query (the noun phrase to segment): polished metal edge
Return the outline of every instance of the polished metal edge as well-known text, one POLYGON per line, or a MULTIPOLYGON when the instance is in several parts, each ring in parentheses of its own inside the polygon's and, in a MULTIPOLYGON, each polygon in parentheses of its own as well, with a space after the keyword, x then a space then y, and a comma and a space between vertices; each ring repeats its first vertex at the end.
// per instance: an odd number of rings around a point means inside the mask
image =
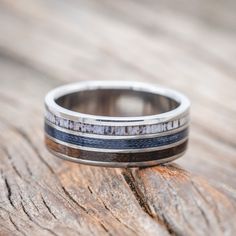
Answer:
POLYGON ((56 125, 45 119, 45 123, 50 126, 57 130, 70 134, 77 135, 77 136, 94 138, 109 139, 133 139, 150 138, 159 137, 163 136, 177 133, 189 127, 189 122, 186 124, 175 129, 170 130, 168 131, 156 133, 146 134, 128 135, 105 135, 99 134, 85 133, 77 131, 67 129, 56 125))
POLYGON ((182 94, 174 90, 151 84, 144 83, 140 82, 128 81, 85 81, 77 83, 61 86, 51 91, 46 95, 45 100, 45 108, 54 114, 63 118, 80 122, 92 124, 107 124, 116 126, 117 125, 127 125, 127 123, 132 125, 141 124, 148 124, 164 122, 180 116, 185 113, 189 113, 190 104, 189 100, 182 94), (55 103, 55 99, 62 96, 75 92, 86 90, 94 89, 98 89, 100 88, 123 89, 128 89, 138 91, 143 91, 157 94, 165 96, 176 101, 180 103, 178 107, 168 112, 163 113, 154 115, 146 116, 128 117, 121 117, 99 116, 81 113, 72 111, 64 108, 55 103))
POLYGON ((172 148, 177 146, 183 143, 187 140, 188 140, 188 136, 184 138, 177 142, 167 145, 159 147, 146 148, 138 149, 110 149, 94 148, 82 146, 71 144, 68 143, 54 138, 49 135, 46 133, 45 132, 45 136, 51 140, 57 143, 70 148, 81 150, 98 152, 113 153, 135 153, 146 152, 157 151, 172 148))
POLYGON ((65 160, 78 163, 80 164, 84 164, 94 166, 100 166, 107 167, 120 168, 139 167, 144 167, 153 166, 170 162, 184 155, 186 151, 180 153, 176 155, 170 157, 164 158, 157 160, 148 161, 140 162, 104 162, 88 160, 81 159, 67 156, 67 155, 59 153, 50 149, 48 149, 52 154, 64 160, 65 160))
POLYGON ((96 119, 95 117, 92 119, 79 117, 65 114, 55 109, 56 108, 52 109, 46 104, 45 105, 45 112, 48 111, 53 114, 64 119, 65 119, 76 122, 80 122, 84 124, 100 125, 109 126, 131 126, 148 125, 152 125, 169 122, 170 121, 184 117, 190 117, 190 107, 186 108, 187 109, 183 111, 175 114, 174 110, 171 111, 173 111, 172 115, 168 114, 169 112, 158 114, 160 115, 164 115, 161 117, 156 117, 153 114, 153 118, 146 118, 146 116, 142 116, 138 117, 140 118, 139 120, 135 119, 132 118, 134 117, 124 117, 127 119, 119 121, 111 119, 115 117, 113 117, 105 116, 107 117, 106 121, 99 118, 96 119))

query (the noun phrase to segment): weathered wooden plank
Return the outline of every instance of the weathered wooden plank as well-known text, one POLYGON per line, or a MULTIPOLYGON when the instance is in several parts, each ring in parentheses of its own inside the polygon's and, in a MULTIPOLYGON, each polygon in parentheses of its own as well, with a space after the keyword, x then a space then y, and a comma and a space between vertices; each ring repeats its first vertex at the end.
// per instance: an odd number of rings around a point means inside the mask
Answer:
MULTIPOLYGON (((14 231, 14 226, 22 231, 22 233, 28 235, 33 232, 37 235, 48 234, 54 234, 58 235, 71 234, 96 235, 111 234, 122 235, 126 234, 133 235, 146 233, 152 235, 158 232, 163 235, 167 234, 164 226, 158 224, 144 212, 136 200, 124 179, 116 173, 116 169, 97 168, 97 177, 95 173, 96 168, 82 166, 82 171, 78 170, 78 165, 67 163, 52 157, 44 147, 42 127, 42 116, 38 117, 38 113, 33 111, 32 105, 38 103, 33 101, 42 96, 42 90, 35 90, 36 87, 42 87, 42 78, 33 72, 23 69, 22 76, 28 74, 31 78, 24 77, 20 78, 30 83, 27 85, 34 89, 34 97, 30 95, 32 89, 21 88, 22 101, 17 109, 7 102, 1 100, 1 107, 8 113, 9 117, 3 118, 4 114, 1 113, 1 124, 0 128, 1 148, 1 160, 0 164, 1 174, 1 210, 2 222, 9 232, 14 231), (103 194, 108 194, 110 198, 110 202, 106 201, 103 195, 99 198, 96 193, 93 193, 93 188, 98 187, 98 181, 101 185, 99 191, 103 194), (95 182, 90 186, 88 182, 89 178, 85 176, 86 171, 95 182), (22 117, 16 122, 14 121, 17 116, 22 117), (21 112, 30 108, 25 114, 21 112), (141 225, 141 220, 147 223, 141 225), (97 179, 100 174, 101 182, 97 179), (80 176, 75 177, 80 172, 80 176)), ((42 110, 42 106, 38 105, 38 109, 42 110)), ((18 67, 17 72, 19 76, 19 68, 18 67)))
POLYGON ((196 12, 192 7, 193 1, 176 1, 175 3, 156 1, 85 1, 8 1, 1 0, 0 5, 0 69, 1 73, 0 100, 0 157, 0 235, 7 235, 131 235, 234 235, 236 215, 235 146, 235 87, 235 58, 234 1, 205 2, 198 2, 196 12), (178 165, 170 165, 141 169, 120 169, 100 168, 78 165, 57 159, 46 151, 43 141, 43 97, 48 90, 62 83, 84 79, 112 79, 144 80, 173 87, 186 93, 192 99, 192 130, 189 150, 185 157, 177 161, 178 165))
MULTIPOLYGON (((59 77, 63 80, 76 79, 80 78, 89 79, 94 78, 101 79, 105 79, 111 76, 116 79, 122 76, 126 79, 130 78, 139 80, 144 78, 171 86, 185 92, 191 99, 193 103, 192 116, 195 123, 200 123, 204 135, 210 134, 227 143, 231 146, 235 146, 235 133, 233 127, 235 127, 235 116, 233 103, 235 95, 235 85, 234 81, 226 76, 216 67, 213 68, 197 59, 194 53, 188 53, 184 57, 179 53, 182 51, 186 53, 186 50, 177 48, 165 43, 166 38, 154 42, 153 37, 147 37, 144 33, 139 33, 135 30, 127 31, 127 26, 123 25, 116 30, 114 35, 132 34, 127 39, 131 37, 140 39, 131 49, 127 50, 130 40, 121 39, 107 34, 111 32, 102 30, 101 25, 111 31, 111 25, 110 27, 104 19, 100 24, 95 23, 102 20, 99 18, 87 13, 88 16, 84 17, 85 25, 87 28, 88 22, 92 21, 91 25, 96 25, 96 28, 100 27, 100 32, 97 28, 98 36, 77 27, 75 23, 67 18, 61 12, 56 18, 59 23, 52 22, 53 28, 49 24, 55 17, 49 14, 48 9, 43 8, 42 12, 38 11, 31 13, 29 20, 37 16, 36 20, 48 20, 48 24, 41 22, 40 27, 35 23, 38 30, 34 33, 38 36, 30 39, 32 46, 37 45, 43 45, 44 49, 34 53, 35 47, 30 47, 26 40, 26 45, 22 49, 22 41, 17 48, 15 54, 19 49, 24 59, 28 55, 30 56, 24 63, 28 61, 42 71, 47 71, 51 77, 59 77), (109 39, 110 44, 105 45, 112 54, 106 59, 107 55, 99 53, 100 49, 104 44, 101 40, 101 33, 104 33, 109 39), (67 66, 69 60, 65 60, 65 56, 72 61, 78 60, 79 67, 73 72, 67 66), (60 35, 60 42, 67 35, 63 43, 58 44, 58 39, 47 31, 40 29, 44 27, 52 29, 60 35), (62 57, 63 63, 55 61, 55 57, 46 53, 56 51, 62 57), (169 69, 163 65, 163 55, 165 55, 167 62, 172 65, 169 69), (81 52, 81 39, 83 49, 82 54, 93 60, 85 60, 80 56, 81 52), (68 44, 68 38, 76 38, 77 44, 68 44), (190 65, 193 65, 190 71, 189 66, 185 66, 186 59, 193 60, 190 65), (47 37, 46 45, 44 41, 34 41, 43 38, 47 37), (41 58, 47 66, 44 70, 41 58), (194 87, 194 91, 188 87, 190 83, 194 87), (221 82, 228 89, 222 89, 221 82), (102 63, 102 68, 101 63, 95 62, 99 59, 102 63), (56 64, 51 65, 53 59, 56 64), (158 49, 157 54, 152 54, 158 49), (40 18, 40 12, 44 14, 40 18), (189 74, 186 77, 186 69, 189 74), (230 106, 230 110, 224 106, 230 106), (85 64, 88 69, 84 69, 85 64), (209 120, 211 120, 211 125, 209 125, 209 120), (138 43, 141 39, 142 44, 138 43), (206 78, 205 71, 208 73, 206 78), (120 59, 121 56, 126 59, 120 59), (42 52, 45 54, 41 57, 42 52), (135 58, 139 58, 138 62, 135 58), (223 102, 226 98, 227 102, 223 102), (65 70, 62 68, 66 66, 65 70)), ((27 34, 29 28, 24 25, 17 25, 23 34, 27 34)), ((20 4, 16 6, 25 12, 29 8, 22 8, 20 4)), ((11 43, 11 48, 18 46, 11 43)), ((3 37, 10 34, 4 33, 3 37)), ((207 174, 211 169, 206 171, 207 174)))
POLYGON ((13 88, 12 100, 1 100, 1 106, 7 113, 1 113, 2 123, 1 127, 2 155, 1 163, 2 177, 2 194, 1 198, 3 203, 2 215, 4 224, 7 229, 6 234, 12 231, 14 226, 26 234, 33 232, 37 234, 43 234, 52 232, 58 234, 62 233, 73 234, 85 233, 102 234, 108 232, 112 234, 154 234, 158 231, 162 234, 168 233, 183 234, 193 231, 198 234, 211 231, 217 234, 228 232, 232 233, 234 224, 224 220, 229 218, 234 219, 235 200, 222 193, 204 180, 174 166, 151 168, 133 171, 81 166, 65 162, 52 157, 45 149, 43 143, 42 122, 40 100, 46 90, 45 85, 54 87, 57 82, 52 80, 48 84, 43 76, 11 62, 2 60, 2 64, 7 71, 3 85, 1 91, 9 89, 16 77, 24 81, 19 88, 13 88), (203 201, 194 187, 199 188, 206 198, 210 198, 209 202, 218 206, 217 210, 213 209, 203 201), (190 223, 185 221, 185 217, 191 215, 190 223), (205 226, 199 228, 195 221, 205 226), (32 91, 35 86, 42 89, 32 91), (15 123, 15 117, 19 117, 19 122, 15 123), (44 219, 45 215, 49 215, 46 223, 44 219), (28 222, 27 217, 33 219, 33 222, 28 222), (16 217, 16 208, 20 217, 16 217), (217 225, 219 220, 223 226, 217 225), (71 220, 66 220, 69 214, 71 220), (36 103, 38 107, 31 107, 36 103), (196 201, 203 209, 196 205, 196 201), (179 208, 176 214, 175 207, 179 208), (18 99, 13 94, 18 94, 18 99), (14 104, 18 104, 17 110, 14 104), (182 202, 179 207, 178 202, 182 202), (83 220, 78 222, 78 218, 83 220), (114 222, 110 219, 114 217, 114 222), (24 115, 23 111, 27 111, 24 115), (220 215, 220 219, 216 218, 220 215))

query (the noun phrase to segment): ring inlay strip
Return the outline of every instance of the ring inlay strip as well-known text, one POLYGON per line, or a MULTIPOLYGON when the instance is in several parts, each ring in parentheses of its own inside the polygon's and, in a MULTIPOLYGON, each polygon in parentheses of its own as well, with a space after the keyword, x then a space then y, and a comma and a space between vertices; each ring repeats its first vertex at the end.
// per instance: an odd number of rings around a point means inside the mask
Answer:
POLYGON ((141 149, 159 147, 175 143, 187 137, 188 133, 188 128, 185 129, 177 133, 159 137, 146 138, 136 139, 106 139, 98 138, 84 137, 73 134, 66 133, 53 127, 46 123, 45 124, 45 132, 50 136, 57 140, 62 141, 67 143, 84 147, 96 148, 105 149, 141 149))
POLYGON ((45 137, 46 146, 47 146, 49 150, 53 150, 57 153, 76 158, 84 160, 89 160, 93 161, 106 162, 141 162, 149 161, 158 160, 166 158, 177 155, 182 153, 186 150, 188 141, 186 141, 183 143, 179 145, 174 147, 156 151, 137 153, 115 153, 97 152, 82 150, 73 148, 59 144, 52 140, 46 136, 45 137))
POLYGON ((168 131, 175 130, 182 127, 187 124, 188 124, 189 120, 189 117, 187 113, 183 116, 173 120, 166 122, 157 124, 143 125, 139 125, 131 126, 133 125, 122 126, 96 125, 83 123, 59 117, 51 113, 50 111, 46 110, 45 117, 46 120, 51 123, 62 128, 66 129, 80 132, 84 132, 92 134, 109 135, 140 135, 160 133, 168 131))

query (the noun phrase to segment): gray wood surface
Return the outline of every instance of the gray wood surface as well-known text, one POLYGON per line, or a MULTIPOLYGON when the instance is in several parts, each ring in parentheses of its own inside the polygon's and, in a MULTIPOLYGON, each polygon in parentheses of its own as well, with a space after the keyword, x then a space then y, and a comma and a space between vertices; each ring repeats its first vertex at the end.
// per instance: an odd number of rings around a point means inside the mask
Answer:
POLYGON ((170 1, 132 0, 109 1, 81 0, 56 1, 0 0, 0 235, 170 235, 236 235, 236 229, 236 94, 236 2, 232 0, 207 1, 181 0, 170 1), (107 80, 113 79, 121 80, 146 81, 174 88, 188 95, 192 102, 192 123, 189 150, 184 157, 168 165, 142 169, 116 169, 91 167, 62 161, 49 154, 43 143, 43 101, 45 93, 58 85, 69 82, 92 79, 107 80))

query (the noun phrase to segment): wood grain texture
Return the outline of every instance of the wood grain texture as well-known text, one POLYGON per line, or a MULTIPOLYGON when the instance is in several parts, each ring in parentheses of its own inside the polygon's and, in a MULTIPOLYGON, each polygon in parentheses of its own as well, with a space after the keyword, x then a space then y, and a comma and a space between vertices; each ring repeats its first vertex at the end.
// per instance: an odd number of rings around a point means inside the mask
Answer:
POLYGON ((235 235, 236 231, 236 108, 236 43, 235 15, 236 5, 234 0, 207 1, 181 0, 172 1, 132 0, 109 1, 81 0, 77 1, 33 0, 0 0, 0 142, 0 235, 170 235, 235 235), (45 93, 56 86, 69 82, 89 79, 147 81, 177 89, 189 96, 192 102, 192 122, 189 149, 185 156, 172 164, 142 169, 118 169, 91 167, 67 162, 56 158, 47 151, 44 145, 43 122, 43 101, 45 93))

